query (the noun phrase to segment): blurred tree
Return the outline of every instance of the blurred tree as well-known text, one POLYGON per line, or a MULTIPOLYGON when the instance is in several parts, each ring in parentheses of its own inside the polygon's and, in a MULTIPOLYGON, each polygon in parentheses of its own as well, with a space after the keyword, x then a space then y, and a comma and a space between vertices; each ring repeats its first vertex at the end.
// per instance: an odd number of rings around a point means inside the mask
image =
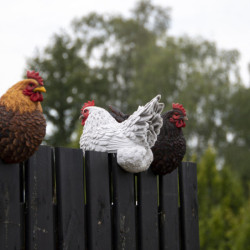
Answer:
POLYGON ((231 239, 231 243, 232 247, 231 249, 236 250, 242 249, 246 250, 250 250, 250 199, 246 202, 245 206, 241 209, 240 215, 237 219, 235 223, 235 225, 230 235, 231 239))
MULTIPOLYGON (((27 67, 39 70, 44 78, 47 90, 45 101, 43 102, 44 112, 49 123, 52 124, 52 131, 45 137, 48 144, 55 145, 77 145, 73 142, 76 135, 75 131, 81 106, 86 101, 90 99, 97 99, 97 105, 103 106, 109 102, 127 109, 128 103, 127 98, 131 99, 130 94, 133 84, 133 77, 135 73, 134 65, 134 59, 137 55, 136 51, 144 44, 148 44, 164 31, 168 25, 169 20, 168 13, 164 8, 154 6, 148 1, 143 1, 138 3, 134 10, 133 18, 125 19, 118 16, 105 17, 94 13, 74 22, 75 35, 70 35, 64 32, 55 35, 51 43, 40 53, 29 59, 27 67)), ((142 102, 138 99, 137 104, 142 102)), ((135 107, 134 101, 133 106, 131 109, 135 107)))
POLYGON ((81 105, 88 99, 96 98, 100 101, 106 90, 101 79, 97 75, 92 72, 80 54, 80 51, 83 45, 80 41, 72 41, 69 35, 64 32, 61 34, 54 35, 52 43, 45 48, 42 54, 38 54, 32 59, 28 60, 28 68, 39 70, 44 79, 47 91, 43 104, 44 113, 48 122, 53 131, 46 136, 45 141, 51 145, 56 146, 64 146, 69 145, 74 137, 74 133, 77 124, 80 113, 81 105))
POLYGON ((43 104, 44 110, 48 123, 52 125, 52 130, 46 138, 47 143, 52 145, 78 147, 78 143, 82 130, 78 118, 82 104, 86 101, 95 99, 97 105, 106 108, 108 104, 113 104, 125 112, 131 113, 140 105, 144 104, 157 94, 161 94, 167 110, 171 108, 171 102, 177 102, 182 103, 186 109, 189 120, 184 132, 188 142, 187 161, 193 153, 197 154, 198 167, 200 235, 201 243, 201 249, 247 249, 249 238, 249 204, 240 209, 244 202, 242 187, 236 176, 231 173, 229 166, 237 172, 245 182, 245 191, 250 177, 248 166, 250 159, 249 149, 250 145, 250 115, 248 101, 250 97, 250 90, 242 85, 238 67, 239 53, 235 50, 219 50, 215 43, 200 38, 180 37, 174 37, 167 35, 170 22, 170 10, 161 6, 154 5, 148 0, 138 2, 129 17, 109 15, 100 15, 93 13, 73 21, 70 33, 63 32, 55 35, 49 45, 42 51, 29 60, 27 68, 39 70, 44 78, 47 91, 43 104), (216 158, 224 162, 223 166, 220 171, 216 167, 216 158), (210 148, 203 154, 209 144, 216 149, 217 155, 210 148))
MULTIPOLYGON (((225 159, 227 164, 238 170, 239 165, 242 170, 240 174, 249 180, 249 174, 245 174, 249 159, 247 155, 249 144, 247 140, 249 134, 247 122, 242 126, 242 115, 250 121, 242 111, 247 112, 246 105, 241 109, 241 92, 246 96, 245 89, 242 85, 238 67, 239 53, 235 50, 226 50, 218 49, 215 43, 200 38, 192 39, 186 36, 180 37, 172 37, 167 34, 170 22, 170 10, 161 6, 153 5, 149 0, 137 2, 130 17, 107 15, 100 15, 93 13, 76 20, 72 24, 73 31, 69 34, 63 33, 56 35, 53 40, 42 53, 37 55, 29 61, 29 68, 39 69, 46 80, 45 81, 48 90, 43 105, 48 120, 53 126, 54 130, 47 138, 48 143, 54 145, 78 145, 80 132, 75 133, 81 106, 84 102, 90 99, 96 99, 96 105, 106 107, 107 104, 112 104, 126 112, 132 112, 140 105, 145 103, 158 93, 162 94, 162 100, 166 105, 166 110, 171 108, 171 102, 180 102, 185 106, 189 120, 184 132, 188 142, 187 160, 195 152, 199 157, 209 144, 216 148, 220 157, 225 159), (238 120, 234 118, 234 111, 236 107, 238 120), (237 158, 235 152, 239 153, 237 158), (237 138, 238 142, 234 143, 237 138)), ((78 126, 78 131, 82 131, 78 126)))
MULTIPOLYGON (((199 211, 200 241, 201 249, 212 250, 216 249, 223 250, 232 249, 232 240, 233 242, 232 232, 234 232, 241 208, 244 202, 243 190, 238 178, 234 176, 230 170, 224 166, 221 170, 217 170, 215 161, 216 155, 213 149, 209 148, 204 154, 201 159, 198 166, 198 189, 199 211)), ((247 249, 245 248, 237 248, 240 249, 247 249)))
POLYGON ((225 117, 225 121, 223 121, 228 132, 228 142, 223 148, 223 152, 222 152, 225 157, 226 163, 232 167, 235 172, 238 172, 245 185, 245 190, 249 191, 248 187, 250 179, 250 173, 249 168, 250 156, 249 152, 250 146, 250 107, 249 103, 250 97, 250 89, 243 88, 240 89, 232 96, 227 105, 230 111, 225 117))
POLYGON ((153 50, 159 50, 160 47, 157 45, 157 41, 164 37, 169 24, 169 9, 152 5, 150 1, 140 1, 135 7, 130 18, 126 18, 119 16, 101 16, 95 13, 89 15, 73 22, 73 27, 78 39, 84 44, 85 48, 83 53, 87 61, 94 66, 96 74, 98 74, 109 82, 109 102, 121 107, 125 111, 133 111, 143 101, 147 101, 152 98, 152 94, 147 94, 147 97, 142 100, 142 96, 138 96, 134 91, 137 84, 135 80, 137 74, 141 75, 139 71, 144 65, 146 60, 150 60, 150 55, 146 55, 153 50))
POLYGON ((139 105, 145 103, 158 93, 162 94, 162 99, 166 104, 166 109, 171 109, 171 102, 180 102, 184 104, 190 118, 185 133, 189 143, 188 149, 193 148, 193 151, 189 150, 186 157, 188 157, 195 151, 200 155, 209 143, 220 149, 227 141, 228 130, 222 124, 224 117, 230 111, 227 104, 232 96, 241 87, 241 81, 238 70, 239 53, 235 50, 227 51, 218 49, 214 43, 201 39, 192 39, 188 37, 175 38, 167 35, 167 31, 169 24, 169 10, 158 6, 153 6, 150 1, 141 1, 136 6, 130 18, 126 18, 119 16, 100 16, 95 13, 74 21, 73 26, 78 39, 85 45, 85 58, 95 66, 95 70, 109 83, 109 102, 119 107, 125 112, 132 112, 139 105), (156 20, 160 20, 161 26, 156 20))

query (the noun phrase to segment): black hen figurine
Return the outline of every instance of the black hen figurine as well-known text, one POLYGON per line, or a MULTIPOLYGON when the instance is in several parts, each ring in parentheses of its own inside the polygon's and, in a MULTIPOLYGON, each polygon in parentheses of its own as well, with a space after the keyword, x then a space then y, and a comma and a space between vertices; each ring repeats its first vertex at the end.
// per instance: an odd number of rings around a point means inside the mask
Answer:
MULTIPOLYGON (((151 165, 152 171, 156 174, 160 175, 164 175, 171 172, 175 169, 180 166, 186 152, 186 142, 185 138, 183 134, 182 128, 186 126, 185 121, 188 120, 185 109, 181 104, 177 103, 172 103, 172 110, 168 111, 162 115, 163 121, 163 125, 158 136, 155 145, 151 149, 153 153, 154 159, 151 165)), ((124 114, 113 106, 109 106, 112 115, 118 122, 122 122, 127 119, 130 115, 124 114)))

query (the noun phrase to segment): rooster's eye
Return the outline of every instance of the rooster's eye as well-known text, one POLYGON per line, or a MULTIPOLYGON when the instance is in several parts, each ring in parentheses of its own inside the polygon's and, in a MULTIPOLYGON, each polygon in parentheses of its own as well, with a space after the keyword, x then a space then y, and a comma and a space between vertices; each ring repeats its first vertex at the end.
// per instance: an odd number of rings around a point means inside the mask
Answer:
POLYGON ((87 113, 87 110, 85 108, 84 113, 87 113))
POLYGON ((33 83, 29 83, 29 86, 32 87, 35 85, 33 83))

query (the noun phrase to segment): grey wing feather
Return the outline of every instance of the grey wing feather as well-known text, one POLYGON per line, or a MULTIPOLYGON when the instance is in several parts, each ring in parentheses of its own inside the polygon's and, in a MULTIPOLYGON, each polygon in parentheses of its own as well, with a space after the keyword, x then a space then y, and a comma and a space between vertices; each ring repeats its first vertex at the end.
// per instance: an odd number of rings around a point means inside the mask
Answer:
POLYGON ((151 147, 154 145, 163 123, 162 118, 160 114, 164 108, 164 104, 158 102, 162 96, 158 95, 154 98, 144 106, 138 108, 127 120, 122 123, 124 130, 125 134, 129 137, 133 137, 138 142, 147 146, 151 147))

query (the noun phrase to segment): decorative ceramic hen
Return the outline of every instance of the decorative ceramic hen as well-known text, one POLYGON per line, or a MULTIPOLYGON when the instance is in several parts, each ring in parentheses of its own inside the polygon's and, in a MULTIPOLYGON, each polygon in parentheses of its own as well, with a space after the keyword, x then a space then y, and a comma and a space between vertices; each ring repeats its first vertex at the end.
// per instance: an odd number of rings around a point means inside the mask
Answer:
POLYGON ((147 170, 153 160, 153 156, 151 148, 154 145, 162 125, 162 119, 160 115, 164 107, 164 103, 159 103, 160 95, 158 95, 144 106, 140 106, 127 120, 122 123, 117 122, 106 110, 99 107, 94 107, 94 101, 85 103, 81 110, 81 114, 82 124, 84 127, 82 135, 80 139, 80 146, 84 153, 88 150, 90 151, 111 152, 117 152, 117 161, 120 166, 127 171, 135 173, 147 170))
MULTIPOLYGON (((152 170, 156 174, 164 175, 171 172, 175 169, 180 166, 186 151, 186 141, 182 129, 186 126, 185 121, 188 120, 185 109, 181 104, 177 103, 173 103, 172 106, 173 109, 167 112, 162 115, 163 121, 163 125, 161 128, 160 134, 158 136, 155 145, 151 148, 153 153, 154 159, 151 165, 152 170)), ((123 122, 130 117, 128 115, 123 113, 116 108, 115 107, 109 106, 111 110, 111 115, 119 122, 123 122)))
POLYGON ((0 158, 7 163, 18 163, 26 160, 37 150, 45 135, 46 131, 46 122, 42 110, 41 103, 43 100, 42 92, 46 92, 44 87, 43 80, 39 74, 34 71, 27 71, 27 79, 21 81, 12 86, 0 99, 0 158))

